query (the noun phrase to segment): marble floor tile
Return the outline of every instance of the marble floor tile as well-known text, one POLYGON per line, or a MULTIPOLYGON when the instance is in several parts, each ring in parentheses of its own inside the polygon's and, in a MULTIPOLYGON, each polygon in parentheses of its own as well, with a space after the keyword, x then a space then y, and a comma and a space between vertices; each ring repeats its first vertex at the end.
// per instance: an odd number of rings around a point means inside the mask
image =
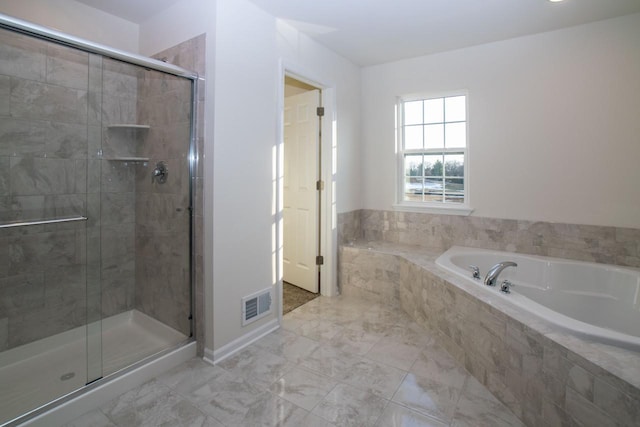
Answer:
POLYGON ((213 382, 209 382, 190 392, 185 397, 196 404, 204 412, 226 425, 242 425, 241 423, 251 406, 268 397, 270 393, 247 382, 242 378, 227 372, 219 377, 213 382))
POLYGON ((499 401, 481 384, 474 378, 469 376, 466 382, 458 403, 451 425, 458 427, 524 427, 524 425, 510 410, 499 401))
POLYGON ((217 366, 236 376, 245 378, 250 383, 261 388, 266 389, 273 383, 294 367, 294 364, 283 357, 276 355, 257 347, 249 346, 233 356, 220 362, 217 366))
POLYGON ((319 416, 328 421, 342 427, 359 426, 375 426, 375 425, 385 406, 387 401, 377 396, 345 384, 339 384, 313 409, 312 413, 319 416))
POLYGON ((341 381, 348 384, 387 399, 391 399, 406 375, 405 371, 386 365, 363 358, 363 359, 352 365, 348 371, 341 379, 341 381))
POLYGON ((242 421, 239 425, 257 427, 298 427, 303 425, 302 422, 309 412, 290 402, 279 397, 267 393, 263 398, 259 400, 249 407, 247 413, 242 421))
POLYGON ((319 343, 306 337, 300 336, 290 331, 281 330, 283 331, 277 331, 266 336, 257 341, 254 345, 270 352, 274 354, 285 358, 294 363, 299 363, 307 358, 319 348, 319 343))
POLYGON ((409 372, 393 397, 392 401, 414 410, 430 417, 432 417, 444 422, 450 422, 453 416, 461 393, 461 389, 442 384, 423 377, 419 377, 409 372))
POLYGON ((303 420, 301 426, 308 427, 339 427, 334 424, 310 412, 303 420))
POLYGON ((334 336, 329 342, 331 346, 347 352, 363 355, 367 353, 381 338, 380 336, 367 333, 362 331, 358 331, 346 328, 342 328, 344 329, 334 336))
POLYGON ((330 321, 320 319, 322 320, 314 320, 303 323, 299 328, 294 331, 296 333, 316 341, 325 342, 330 340, 343 330, 344 328, 330 321))
POLYGON ((337 382, 328 377, 321 375, 299 368, 295 368, 277 381, 269 388, 271 392, 309 411, 313 409, 337 384, 337 382))
POLYGON ((64 425, 63 427, 117 427, 104 413, 97 409, 82 415, 69 423, 64 425))
POLYGON ((414 363, 425 346, 421 343, 415 343, 401 342, 404 340, 398 340, 393 337, 383 337, 364 355, 368 358, 403 370, 408 371, 414 363))
POLYGON ((449 425, 435 419, 409 409, 403 406, 390 402, 385 409, 378 421, 377 427, 446 427, 449 425))
POLYGON ((320 345, 315 351, 299 362, 300 366, 313 371, 330 377, 336 379, 341 379, 347 374, 354 364, 360 360, 359 356, 351 353, 345 352, 328 345, 320 345))
POLYGON ((200 387, 209 382, 215 382, 216 378, 225 375, 225 371, 218 366, 215 366, 200 359, 195 358, 178 366, 156 378, 159 382, 171 388, 177 392, 184 395, 200 387))
POLYGON ((122 427, 143 426, 244 427, 267 426, 323 427, 368 426, 384 427, 521 426, 521 422, 443 349, 435 344, 428 332, 421 329, 402 312, 396 313, 383 306, 347 297, 319 297, 284 316, 283 320, 291 325, 271 333, 215 366, 198 359, 191 360, 126 393, 69 423, 67 427, 122 427))
POLYGON ((408 371, 420 377, 425 377, 443 384, 449 385, 456 388, 462 389, 468 373, 452 356, 448 354, 444 348, 434 344, 429 346, 420 352, 417 359, 408 371))
POLYGON ((169 387, 154 380, 126 393, 101 407, 102 412, 115 424, 119 426, 188 426, 207 425, 209 417, 189 401, 171 391, 169 387))

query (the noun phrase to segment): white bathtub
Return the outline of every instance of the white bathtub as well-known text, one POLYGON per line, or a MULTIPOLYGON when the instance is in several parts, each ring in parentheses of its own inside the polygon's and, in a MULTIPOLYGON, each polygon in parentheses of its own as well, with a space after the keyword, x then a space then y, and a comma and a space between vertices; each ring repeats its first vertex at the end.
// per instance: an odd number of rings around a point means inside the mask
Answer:
POLYGON ((587 339, 640 352, 640 271, 633 269, 600 264, 488 250, 453 246, 436 260, 436 265, 462 277, 493 295, 508 301, 564 330, 569 331, 587 339), (503 261, 515 261, 519 266, 506 268, 499 276, 496 287, 484 286, 483 280, 488 270, 494 265, 503 261), (506 278, 515 285, 508 295, 500 291, 500 286, 506 278), (480 270, 480 280, 474 279, 469 265, 477 265, 480 270))

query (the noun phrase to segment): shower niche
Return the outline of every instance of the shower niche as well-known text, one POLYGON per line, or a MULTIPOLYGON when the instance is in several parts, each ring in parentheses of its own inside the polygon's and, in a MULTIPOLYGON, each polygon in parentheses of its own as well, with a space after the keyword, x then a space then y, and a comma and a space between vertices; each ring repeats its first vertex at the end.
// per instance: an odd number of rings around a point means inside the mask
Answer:
POLYGON ((138 65, 87 50, 17 32, 2 26, 0 34, 0 379, 0 425, 43 410, 70 393, 79 392, 89 383, 119 374, 126 369, 189 342, 192 336, 191 167, 195 75, 138 65), (163 160, 172 174, 163 186, 150 178, 157 163, 163 160))

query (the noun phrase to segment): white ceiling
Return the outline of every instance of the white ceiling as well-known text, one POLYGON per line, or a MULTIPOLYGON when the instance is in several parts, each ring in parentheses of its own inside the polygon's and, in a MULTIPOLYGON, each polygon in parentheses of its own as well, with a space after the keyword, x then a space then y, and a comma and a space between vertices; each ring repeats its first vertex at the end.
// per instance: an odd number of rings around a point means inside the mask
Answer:
POLYGON ((139 24, 143 22, 152 16, 165 9, 183 0, 75 0, 81 3, 119 17, 134 23, 139 24))
MULTIPOLYGON (((558 3, 553 3, 546 0, 249 0, 272 15, 284 20, 315 40, 359 65, 366 66, 538 33, 634 13, 640 12, 640 0, 568 0, 558 3)), ((77 0, 83 3, 138 23, 180 0, 77 0)))

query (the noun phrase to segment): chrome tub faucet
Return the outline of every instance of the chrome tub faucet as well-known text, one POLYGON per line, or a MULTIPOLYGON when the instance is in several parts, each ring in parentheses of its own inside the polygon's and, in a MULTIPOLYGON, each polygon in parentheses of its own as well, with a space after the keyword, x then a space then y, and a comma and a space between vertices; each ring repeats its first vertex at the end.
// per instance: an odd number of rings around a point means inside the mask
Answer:
POLYGON ((487 273, 484 279, 484 284, 488 286, 495 286, 497 281, 498 277, 503 270, 508 267, 517 267, 516 263, 509 261, 505 261, 497 264, 492 267, 487 273))

